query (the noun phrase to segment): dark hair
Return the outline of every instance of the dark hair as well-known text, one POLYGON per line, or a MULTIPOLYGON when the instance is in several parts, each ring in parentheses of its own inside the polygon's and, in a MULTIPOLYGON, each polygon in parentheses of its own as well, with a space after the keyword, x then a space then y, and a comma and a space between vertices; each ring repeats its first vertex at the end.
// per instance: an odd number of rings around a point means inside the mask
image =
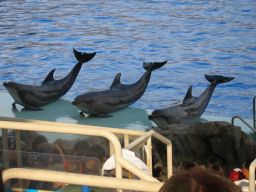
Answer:
POLYGON ((37 146, 36 151, 38 155, 36 159, 38 160, 36 161, 40 163, 40 165, 45 166, 45 167, 49 165, 50 161, 50 159, 54 157, 54 155, 58 154, 58 150, 52 145, 54 144, 46 143, 42 143, 37 146))
POLYGON ((221 176, 224 176, 224 171, 221 166, 220 166, 216 164, 211 164, 213 165, 209 165, 208 169, 209 167, 209 171, 210 170, 217 174, 221 176))
POLYGON ((46 137, 42 135, 38 135, 34 137, 31 144, 32 144, 32 151, 35 152, 36 152, 37 146, 42 143, 48 143, 48 141, 46 137))
POLYGON ((103 147, 97 144, 96 144, 94 145, 93 145, 89 148, 88 153, 86 156, 90 157, 94 157, 98 158, 101 163, 103 163, 105 159, 106 155, 106 153, 103 147))
POLYGON ((81 140, 77 141, 73 148, 73 156, 74 154, 78 156, 82 156, 86 155, 87 151, 88 153, 89 144, 84 140, 81 140))
POLYGON ((195 167, 193 168, 179 171, 165 182, 165 183, 162 187, 159 192, 241 192, 241 189, 237 186, 230 180, 228 178, 217 175, 208 170, 201 167, 195 167))
POLYGON ((193 162, 189 161, 182 161, 180 166, 178 167, 180 171, 181 170, 187 170, 192 168, 196 166, 197 165, 193 162))

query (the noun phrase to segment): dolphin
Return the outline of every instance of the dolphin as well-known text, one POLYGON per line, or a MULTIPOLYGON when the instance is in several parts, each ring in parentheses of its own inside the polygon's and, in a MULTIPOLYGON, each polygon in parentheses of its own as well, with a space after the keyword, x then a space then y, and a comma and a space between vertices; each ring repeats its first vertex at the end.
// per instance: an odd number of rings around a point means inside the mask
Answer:
POLYGON ((215 88, 218 84, 223 83, 230 81, 234 79, 234 77, 227 77, 216 75, 205 75, 205 78, 211 83, 199 97, 193 97, 192 94, 192 86, 189 87, 185 96, 182 103, 178 104, 174 104, 166 106, 165 107, 154 110, 151 115, 148 116, 149 120, 151 120, 156 123, 157 126, 162 129, 168 129, 169 124, 191 123, 196 122, 194 121, 198 120, 205 110, 210 100, 215 88))
POLYGON ((128 106, 134 103, 142 96, 146 89, 150 79, 152 71, 160 68, 168 62, 166 61, 162 62, 143 62, 143 66, 146 71, 141 77, 138 81, 132 84, 122 84, 120 81, 121 73, 117 73, 114 79, 110 88, 93 92, 89 92, 81 95, 78 95, 72 103, 72 104, 76 106, 80 109, 82 114, 85 113, 92 116, 103 117, 110 117, 112 116, 107 114, 115 111, 119 110, 128 106))
POLYGON ((85 53, 79 52, 73 49, 74 54, 78 62, 69 73, 63 78, 58 80, 54 80, 53 75, 56 69, 51 70, 42 83, 42 85, 28 85, 15 82, 11 81, 2 83, 14 100, 13 107, 16 108, 15 104, 19 104, 30 110, 43 110, 39 106, 45 105, 55 101, 66 93, 72 86, 81 68, 82 64, 91 60, 96 54, 96 52, 92 53, 85 53))

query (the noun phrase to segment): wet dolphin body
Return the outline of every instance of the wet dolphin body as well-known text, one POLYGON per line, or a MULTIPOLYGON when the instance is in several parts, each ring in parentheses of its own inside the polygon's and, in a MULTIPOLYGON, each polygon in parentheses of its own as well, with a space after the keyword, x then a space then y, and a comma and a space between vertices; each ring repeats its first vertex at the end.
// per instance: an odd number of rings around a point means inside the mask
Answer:
POLYGON ((92 53, 82 53, 77 51, 73 49, 75 55, 78 61, 78 62, 73 68, 68 75, 63 78, 59 80, 54 80, 53 76, 55 69, 49 72, 49 73, 41 85, 36 86, 32 85, 28 85, 14 82, 4 82, 3 84, 13 98, 14 100, 13 107, 15 107, 15 104, 19 104, 30 110, 41 110, 40 106, 48 104, 55 101, 66 93, 72 86, 81 68, 82 64, 91 60, 96 54, 96 52, 92 53))
POLYGON ((126 107, 134 103, 142 96, 146 89, 150 79, 152 71, 157 69, 161 67, 167 63, 167 61, 162 62, 144 63, 143 62, 143 66, 146 71, 138 81, 132 84, 122 84, 120 81, 121 73, 117 74, 110 88, 100 91, 90 92, 80 95, 76 97, 72 104, 77 106, 82 112, 92 116, 105 117, 110 117, 109 113, 126 107))
POLYGON ((210 100, 215 88, 218 84, 223 83, 230 81, 234 79, 234 77, 228 77, 213 75, 205 75, 205 78, 211 83, 199 97, 193 97, 192 94, 192 86, 189 87, 186 95, 184 98, 183 102, 180 104, 169 105, 165 107, 158 109, 154 110, 151 115, 148 116, 149 119, 155 122, 158 127, 164 129, 168 129, 169 124, 176 124, 193 122, 195 121, 202 115, 206 108, 210 100))

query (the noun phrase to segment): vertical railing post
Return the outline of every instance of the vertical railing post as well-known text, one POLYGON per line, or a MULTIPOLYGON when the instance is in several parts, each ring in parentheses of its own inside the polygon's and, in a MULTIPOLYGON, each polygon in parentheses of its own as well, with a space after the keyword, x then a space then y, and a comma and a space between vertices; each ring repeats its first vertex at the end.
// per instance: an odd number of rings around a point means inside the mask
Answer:
POLYGON ((129 135, 128 134, 124 134, 124 147, 128 146, 129 144, 129 135))
POLYGON ((253 127, 256 131, 256 113, 255 104, 256 96, 254 96, 253 99, 253 127))
POLYGON ((255 176, 256 162, 256 158, 255 160, 251 162, 249 169, 249 192, 255 192, 255 176))
POLYGON ((151 176, 153 175, 152 164, 152 137, 150 136, 147 141, 147 165, 151 176))
POLYGON ((168 177, 169 179, 172 175, 172 168, 173 170, 172 165, 172 147, 169 143, 167 146, 167 169, 168 177))
MULTIPOLYGON (((15 137, 16 151, 17 163, 17 167, 22 167, 22 159, 21 144, 21 131, 19 130, 15 130, 15 137)), ((18 180, 18 186, 21 187, 22 187, 23 183, 22 184, 22 180, 18 180)))
POLYGON ((110 157, 114 154, 114 150, 113 146, 111 142, 109 142, 109 151, 110 155, 109 153, 110 157))
MULTIPOLYGON (((1 152, 3 152, 2 156, 3 154, 3 159, 4 169, 8 169, 9 167, 9 158, 8 143, 8 130, 6 129, 2 129, 2 141, 3 151, 1 152)), ((9 181, 5 184, 8 188, 10 186, 10 182, 9 181)))
POLYGON ((8 132, 7 134, 8 130, 6 129, 2 129, 2 137, 3 153, 3 157, 4 169, 8 169, 9 167, 9 160, 8 145, 8 132))

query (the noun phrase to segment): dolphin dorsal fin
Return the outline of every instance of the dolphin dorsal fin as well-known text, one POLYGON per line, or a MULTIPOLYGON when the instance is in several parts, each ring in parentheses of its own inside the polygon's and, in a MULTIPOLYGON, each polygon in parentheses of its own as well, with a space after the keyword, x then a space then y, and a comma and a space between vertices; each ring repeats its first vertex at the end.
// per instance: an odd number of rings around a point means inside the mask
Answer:
POLYGON ((54 70, 50 71, 42 83, 42 85, 43 85, 48 82, 53 81, 54 81, 53 75, 56 69, 52 69, 54 70))
POLYGON ((121 85, 120 79, 121 75, 121 73, 117 73, 114 79, 110 88, 111 88, 111 89, 116 87, 120 85, 121 85))
POLYGON ((192 84, 188 89, 186 94, 183 100, 183 104, 185 100, 193 98, 192 93, 192 84))

